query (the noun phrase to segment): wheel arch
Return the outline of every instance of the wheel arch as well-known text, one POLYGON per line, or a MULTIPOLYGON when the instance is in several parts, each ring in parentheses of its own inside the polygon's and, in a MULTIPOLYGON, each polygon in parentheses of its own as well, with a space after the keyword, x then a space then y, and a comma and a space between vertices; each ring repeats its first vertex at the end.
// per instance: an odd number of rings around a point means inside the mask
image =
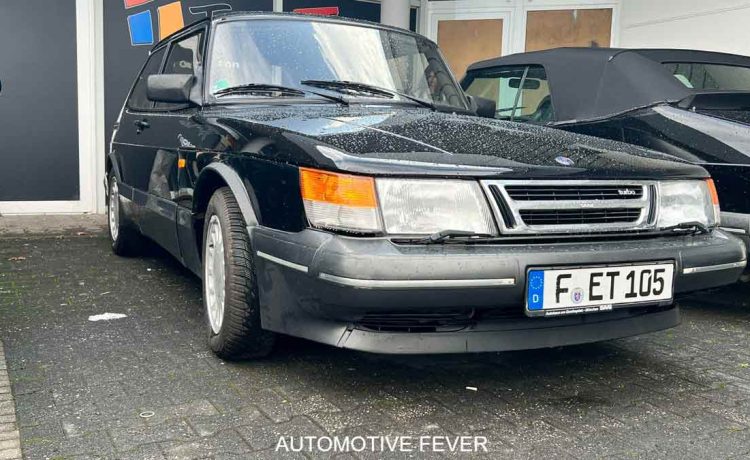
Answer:
POLYGON ((110 172, 113 172, 118 181, 122 182, 122 179, 118 163, 113 153, 109 153, 106 157, 105 164, 105 172, 108 176, 110 172))
POLYGON ((237 172, 228 165, 221 163, 211 163, 203 169, 196 183, 193 196, 193 222, 199 255, 202 251, 202 245, 203 225, 208 204, 215 191, 223 187, 229 187, 237 201, 247 226, 251 227, 259 225, 258 216, 246 186, 237 172))

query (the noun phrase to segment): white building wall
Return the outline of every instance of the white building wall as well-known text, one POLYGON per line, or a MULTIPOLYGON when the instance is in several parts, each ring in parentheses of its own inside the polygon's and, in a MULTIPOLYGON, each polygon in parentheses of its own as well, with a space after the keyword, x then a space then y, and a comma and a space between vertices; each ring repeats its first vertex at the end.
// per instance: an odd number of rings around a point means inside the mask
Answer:
POLYGON ((687 48, 750 55, 750 1, 734 0, 621 0, 620 33, 618 45, 622 47, 667 48, 687 48))

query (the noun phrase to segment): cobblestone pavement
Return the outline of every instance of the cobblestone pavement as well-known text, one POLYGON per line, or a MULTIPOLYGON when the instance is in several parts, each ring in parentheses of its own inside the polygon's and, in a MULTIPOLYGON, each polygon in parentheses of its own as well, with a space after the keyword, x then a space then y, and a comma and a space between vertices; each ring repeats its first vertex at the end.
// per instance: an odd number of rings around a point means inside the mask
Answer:
MULTIPOLYGON (((750 458, 750 289, 747 285, 685 299, 683 325, 670 331, 606 343, 550 350, 496 354, 419 357, 382 356, 342 350, 293 339, 283 340, 279 350, 268 360, 227 364, 210 355, 204 344, 199 282, 158 249, 141 258, 127 259, 113 256, 103 235, 72 235, 61 237, 0 238, 0 330, 15 398, 23 452, 26 458, 272 458, 279 435, 480 435, 488 437, 488 458, 715 458, 750 458), (126 318, 95 322, 87 318, 101 313, 122 313, 126 318)), ((357 456, 384 458, 382 453, 357 456)))
POLYGON ((9 378, 5 361, 3 342, 0 341, 0 460, 15 460, 21 458, 20 437, 16 420, 14 402, 12 396, 9 378))

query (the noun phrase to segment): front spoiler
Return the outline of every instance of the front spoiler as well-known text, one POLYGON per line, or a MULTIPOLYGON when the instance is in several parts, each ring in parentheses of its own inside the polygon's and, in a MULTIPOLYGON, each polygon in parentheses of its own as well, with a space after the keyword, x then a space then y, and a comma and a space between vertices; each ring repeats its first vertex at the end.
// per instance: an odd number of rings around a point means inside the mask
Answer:
POLYGON ((339 347, 369 352, 392 354, 421 354, 508 351, 547 348, 604 341, 664 330, 678 325, 680 321, 679 308, 676 306, 664 311, 649 312, 627 317, 624 312, 602 313, 588 317, 582 316, 565 318, 572 320, 568 324, 560 323, 557 319, 535 318, 528 321, 523 325, 509 321, 481 324, 476 327, 454 332, 419 333, 377 332, 359 329, 347 329, 337 344, 339 347))

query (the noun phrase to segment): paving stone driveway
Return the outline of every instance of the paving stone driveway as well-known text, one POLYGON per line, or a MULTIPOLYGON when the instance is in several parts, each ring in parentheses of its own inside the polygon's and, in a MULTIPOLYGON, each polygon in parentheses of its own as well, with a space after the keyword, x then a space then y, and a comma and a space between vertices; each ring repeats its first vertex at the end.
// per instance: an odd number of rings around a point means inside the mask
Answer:
POLYGON ((601 458, 747 458, 750 453, 750 291, 747 286, 691 298, 684 303, 684 323, 677 329, 633 339, 552 350, 464 356, 404 357, 369 355, 288 339, 269 360, 228 364, 213 357, 204 346, 199 282, 158 250, 143 258, 125 259, 113 256, 103 235, 56 237, 0 238, 0 337, 3 341, 17 410, 23 452, 26 458, 106 457, 111 458, 275 458, 274 448, 280 435, 395 435, 468 434, 488 437, 489 457, 540 458, 550 457, 601 458), (123 313, 127 318, 91 323, 89 315, 123 313), (138 416, 147 410, 154 414, 149 419, 138 416))

